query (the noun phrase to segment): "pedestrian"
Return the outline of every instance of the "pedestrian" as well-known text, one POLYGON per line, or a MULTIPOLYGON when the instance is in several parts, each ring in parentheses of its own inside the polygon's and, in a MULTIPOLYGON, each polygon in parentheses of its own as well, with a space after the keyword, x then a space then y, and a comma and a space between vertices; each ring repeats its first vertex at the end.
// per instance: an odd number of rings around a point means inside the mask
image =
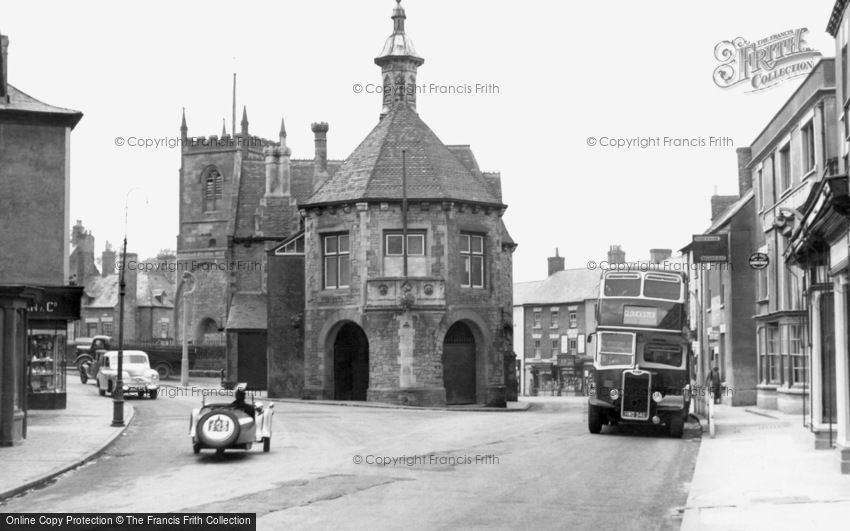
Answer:
POLYGON ((709 387, 712 395, 714 399, 714 404, 720 404, 721 400, 720 393, 721 383, 721 379, 719 371, 719 368, 715 366, 709 374, 706 379, 706 387, 709 387))

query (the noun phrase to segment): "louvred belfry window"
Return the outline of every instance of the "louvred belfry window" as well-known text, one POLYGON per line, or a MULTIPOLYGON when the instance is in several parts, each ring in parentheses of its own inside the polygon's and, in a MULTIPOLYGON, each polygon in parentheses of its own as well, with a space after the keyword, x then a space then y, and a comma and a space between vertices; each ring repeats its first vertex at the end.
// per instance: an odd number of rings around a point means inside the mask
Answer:
POLYGON ((204 211, 213 211, 218 209, 221 203, 223 186, 223 181, 221 173, 214 167, 208 167, 204 172, 202 178, 204 205, 204 211))

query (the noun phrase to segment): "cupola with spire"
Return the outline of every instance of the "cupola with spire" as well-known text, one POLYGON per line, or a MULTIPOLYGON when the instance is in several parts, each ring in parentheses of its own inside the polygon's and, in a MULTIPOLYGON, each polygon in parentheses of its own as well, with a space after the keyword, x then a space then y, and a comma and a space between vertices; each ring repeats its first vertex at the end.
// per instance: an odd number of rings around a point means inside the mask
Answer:
POLYGON ((424 63, 424 59, 416 53, 412 40, 405 33, 404 23, 406 16, 400 0, 396 0, 397 4, 393 11, 393 33, 388 37, 380 54, 374 61, 382 69, 383 103, 381 114, 382 119, 394 104, 405 103, 416 111, 416 77, 418 67, 424 63))

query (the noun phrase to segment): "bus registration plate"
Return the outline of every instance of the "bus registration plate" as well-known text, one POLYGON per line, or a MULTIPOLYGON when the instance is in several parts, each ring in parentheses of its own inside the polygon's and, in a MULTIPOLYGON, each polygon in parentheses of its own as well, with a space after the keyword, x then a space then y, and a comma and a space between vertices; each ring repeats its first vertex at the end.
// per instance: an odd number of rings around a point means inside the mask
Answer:
POLYGON ((641 419, 648 419, 648 413, 633 411, 623 411, 621 415, 626 418, 641 419))

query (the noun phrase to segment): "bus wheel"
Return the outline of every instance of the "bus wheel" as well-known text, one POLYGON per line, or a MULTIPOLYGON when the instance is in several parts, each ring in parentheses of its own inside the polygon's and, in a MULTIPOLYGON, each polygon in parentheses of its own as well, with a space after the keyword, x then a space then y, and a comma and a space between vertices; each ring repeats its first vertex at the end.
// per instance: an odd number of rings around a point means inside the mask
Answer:
POLYGON ((602 414, 601 408, 592 405, 588 405, 588 426, 589 432, 593 434, 597 434, 601 432, 602 427, 603 423, 602 414))
POLYGON ((684 414, 674 414, 670 419, 669 424, 669 428, 670 436, 674 438, 680 438, 683 436, 684 428, 684 422, 685 418, 684 414))

